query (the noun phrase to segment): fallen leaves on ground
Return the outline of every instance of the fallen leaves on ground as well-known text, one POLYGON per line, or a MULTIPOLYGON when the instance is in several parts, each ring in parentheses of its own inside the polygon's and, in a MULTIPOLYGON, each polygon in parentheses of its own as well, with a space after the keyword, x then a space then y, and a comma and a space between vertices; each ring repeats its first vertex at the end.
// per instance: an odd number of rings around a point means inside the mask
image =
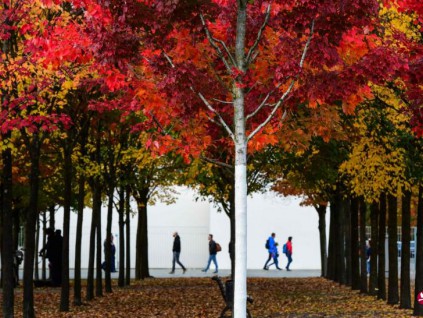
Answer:
MULTIPOLYGON (((64 317, 113 317, 136 318, 134 317, 196 318, 219 317, 224 306, 224 302, 216 283, 209 278, 175 278, 161 279, 156 278, 133 282, 131 286, 123 288, 114 287, 113 292, 85 303, 81 306, 72 306, 70 312, 66 313, 59 312, 60 288, 35 288, 35 304, 36 316, 41 318, 64 317)), ((330 281, 320 278, 250 278, 248 282, 248 293, 254 299, 254 303, 247 305, 254 318, 305 317, 309 318, 326 317, 411 317, 411 310, 401 310, 371 296, 366 296, 330 281)), ((16 317, 22 317, 22 289, 17 289, 16 296, 16 317)))

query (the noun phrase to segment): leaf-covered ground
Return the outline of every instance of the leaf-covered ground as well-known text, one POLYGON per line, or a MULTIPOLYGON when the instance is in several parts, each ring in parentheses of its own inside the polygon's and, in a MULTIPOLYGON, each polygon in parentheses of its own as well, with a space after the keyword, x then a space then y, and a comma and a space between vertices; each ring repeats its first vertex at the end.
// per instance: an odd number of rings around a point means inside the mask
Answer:
MULTIPOLYGON (((114 287, 113 293, 97 298, 79 307, 72 306, 70 313, 62 313, 58 311, 60 292, 60 288, 35 288, 35 300, 37 317, 114 317, 134 318, 139 317, 166 317, 191 318, 219 317, 224 304, 216 283, 209 278, 171 278, 169 279, 150 279, 139 282, 134 282, 132 286, 124 288, 114 287)), ((249 295, 253 297, 254 303, 249 308, 254 318, 304 317, 411 317, 412 312, 408 310, 400 310, 370 296, 365 296, 344 287, 321 278, 252 278, 248 280, 249 295)), ((17 288, 16 311, 17 317, 21 317, 22 299, 22 290, 17 288)))

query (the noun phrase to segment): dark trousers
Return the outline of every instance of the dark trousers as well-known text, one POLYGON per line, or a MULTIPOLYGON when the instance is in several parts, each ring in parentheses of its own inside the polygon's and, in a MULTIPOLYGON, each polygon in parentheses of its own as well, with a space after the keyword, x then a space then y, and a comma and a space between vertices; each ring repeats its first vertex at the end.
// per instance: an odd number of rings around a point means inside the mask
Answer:
POLYGON ((185 268, 183 264, 179 261, 180 252, 173 252, 173 258, 172 267, 172 271, 176 270, 175 269, 175 263, 176 263, 180 266, 181 266, 184 271, 185 269, 185 268))
POLYGON ((272 259, 272 253, 269 253, 268 259, 267 260, 264 266, 264 268, 266 268, 268 264, 272 259))
POLYGON ((286 269, 289 269, 289 267, 292 262, 292 257, 290 253, 287 253, 286 255, 288 259, 288 263, 287 264, 286 269))

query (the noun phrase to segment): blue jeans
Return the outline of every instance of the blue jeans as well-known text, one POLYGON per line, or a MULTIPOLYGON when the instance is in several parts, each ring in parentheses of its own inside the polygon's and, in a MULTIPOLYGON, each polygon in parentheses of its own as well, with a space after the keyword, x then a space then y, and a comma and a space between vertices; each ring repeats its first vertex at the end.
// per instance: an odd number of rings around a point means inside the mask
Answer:
POLYGON ((183 264, 179 261, 180 252, 173 252, 173 258, 172 267, 172 271, 176 270, 175 269, 175 263, 176 263, 180 266, 181 266, 184 271, 185 269, 185 268, 183 264))
POLYGON ((218 266, 216 258, 216 254, 211 254, 209 257, 208 261, 207 266, 205 269, 206 272, 209 268, 212 261, 215 265, 216 271, 218 271, 218 266))
POLYGON ((286 255, 288 259, 288 263, 287 264, 286 269, 289 269, 289 267, 292 262, 292 257, 290 253, 287 253, 286 255))
POLYGON ((273 259, 273 263, 269 264, 268 267, 269 267, 273 265, 275 265, 277 269, 279 269, 278 260, 278 256, 275 255, 277 254, 273 255, 272 254, 273 259))

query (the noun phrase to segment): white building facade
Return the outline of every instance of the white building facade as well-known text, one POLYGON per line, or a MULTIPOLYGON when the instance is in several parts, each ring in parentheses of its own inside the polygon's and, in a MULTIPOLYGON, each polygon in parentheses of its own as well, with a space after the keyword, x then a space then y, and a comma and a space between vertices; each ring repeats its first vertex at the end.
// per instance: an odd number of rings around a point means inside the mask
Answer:
MULTIPOLYGON (((230 261, 228 249, 230 234, 229 217, 223 212, 217 212, 217 208, 206 201, 195 201, 196 195, 192 190, 181 188, 176 204, 168 205, 160 203, 148 207, 148 222, 149 260, 150 268, 171 268, 172 256, 173 232, 177 231, 181 238, 182 248, 180 260, 188 268, 203 268, 206 264, 208 257, 208 233, 213 234, 216 242, 220 243, 222 250, 217 257, 220 269, 230 269, 230 261)), ((264 245, 271 232, 276 232, 276 239, 281 250, 289 235, 293 237, 293 258, 292 269, 320 269, 320 259, 318 223, 318 213, 311 207, 300 207, 300 198, 282 198, 271 192, 263 194, 257 194, 248 199, 248 269, 262 269, 268 255, 264 245)), ((86 209, 84 214, 82 248, 82 268, 88 268, 88 261, 89 240, 91 221, 91 210, 86 209)), ((76 214, 72 213, 71 217, 70 258, 70 268, 74 263, 74 250, 76 227, 76 214)), ((135 214, 131 219, 131 241, 132 267, 135 267, 135 243, 138 216, 135 214)), ((118 214, 114 212, 113 219, 112 232, 115 238, 117 267, 119 262, 119 247, 118 214)), ((62 216, 59 212, 56 217, 56 228, 61 229, 62 225, 62 216)), ((106 208, 103 208, 103 225, 102 237, 105 237, 106 208)), ((286 257, 281 254, 281 265, 285 266, 286 257)))

